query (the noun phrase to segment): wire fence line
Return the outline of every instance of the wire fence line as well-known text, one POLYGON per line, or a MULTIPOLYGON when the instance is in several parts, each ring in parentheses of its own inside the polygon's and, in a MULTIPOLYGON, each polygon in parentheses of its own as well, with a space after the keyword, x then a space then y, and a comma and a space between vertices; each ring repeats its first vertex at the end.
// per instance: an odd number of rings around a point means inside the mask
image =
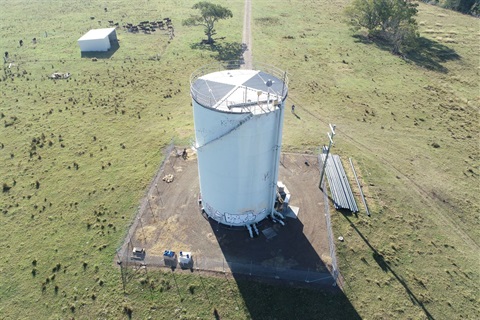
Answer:
MULTIPOLYGON (((329 245, 329 250, 331 259, 332 269, 332 275, 336 283, 340 274, 337 263, 335 245, 333 237, 333 233, 331 225, 330 213, 329 208, 329 202, 328 195, 325 188, 325 179, 322 184, 322 188, 324 196, 325 215, 327 232, 329 245)), ((318 163, 320 167, 320 171, 323 166, 322 148, 320 146, 318 154, 318 163)))
POLYGON ((147 213, 148 200, 153 189, 161 178, 160 176, 163 172, 167 161, 169 158, 169 156, 175 147, 174 138, 172 138, 169 144, 164 148, 163 155, 163 159, 158 168, 154 177, 148 187, 146 188, 144 196, 142 201, 137 208, 133 219, 126 232, 119 247, 117 247, 116 252, 119 260, 123 261, 125 256, 128 261, 129 251, 131 250, 128 250, 132 240, 134 238, 134 234, 137 229, 139 223, 141 223, 142 214, 147 213))
MULTIPOLYGON (((325 287, 335 285, 339 274, 336 259, 330 220, 328 198, 325 193, 325 215, 327 227, 330 255, 332 262, 332 268, 324 266, 306 268, 292 267, 279 264, 261 264, 256 260, 244 261, 235 261, 224 258, 219 259, 201 255, 194 255, 192 265, 187 268, 193 271, 221 273, 275 281, 284 281, 311 284, 325 287)), ((139 272, 148 268, 181 268, 177 260, 173 265, 170 260, 167 264, 162 255, 153 255, 145 253, 139 255, 133 253, 136 232, 143 229, 142 215, 148 214, 149 198, 155 192, 157 183, 161 180, 166 164, 173 167, 177 157, 169 157, 176 147, 173 138, 163 151, 164 158, 154 177, 145 191, 145 195, 136 210, 135 216, 125 234, 123 243, 116 250, 117 263, 121 268, 122 279, 124 286, 139 272)), ((323 163, 319 157, 317 164, 321 168, 323 163)))
MULTIPOLYGON (((248 262, 227 261, 226 259, 218 259, 202 256, 193 256, 193 261, 192 265, 186 268, 192 271, 202 272, 202 271, 226 274, 230 274, 234 276, 239 275, 245 277, 259 278, 280 281, 284 281, 313 284, 321 286, 331 286, 335 283, 334 272, 333 274, 325 267, 315 268, 306 268, 308 269, 283 267, 279 265, 260 265, 252 260, 248 262)), ((129 273, 131 278, 141 267, 150 267, 170 269, 182 268, 176 260, 173 264, 171 259, 166 260, 161 256, 150 256, 148 255, 138 259, 134 256, 128 254, 123 257, 121 267, 133 269, 129 273)))
MULTIPOLYGON (((84 56, 80 56, 68 58, 62 57, 54 59, 50 59, 46 58, 44 59, 36 57, 35 59, 30 59, 24 54, 12 54, 8 59, 4 60, 5 69, 11 62, 13 67, 19 67, 19 64, 36 64, 46 62, 50 63, 57 62, 63 63, 66 62, 74 62, 78 63, 80 62, 91 63, 91 58, 96 58, 100 60, 107 60, 111 63, 114 62, 123 63, 126 61, 132 62, 141 61, 155 61, 153 62, 162 61, 165 49, 160 52, 144 53, 139 53, 134 56, 130 56, 116 57, 113 55, 109 57, 103 57, 101 52, 97 52, 96 57, 94 53, 84 56)), ((105 55, 105 52, 102 53, 105 55)), ((108 54, 108 50, 106 53, 108 54)))

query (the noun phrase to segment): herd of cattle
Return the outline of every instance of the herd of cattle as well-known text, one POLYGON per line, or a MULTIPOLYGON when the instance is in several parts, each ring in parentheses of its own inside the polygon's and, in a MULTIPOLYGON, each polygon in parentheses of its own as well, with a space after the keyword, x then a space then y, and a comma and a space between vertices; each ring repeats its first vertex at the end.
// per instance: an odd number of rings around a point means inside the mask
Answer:
MULTIPOLYGON (((143 21, 137 24, 127 23, 122 27, 129 32, 135 33, 142 32, 148 34, 154 32, 158 29, 163 30, 167 30, 171 33, 173 33, 173 26, 172 22, 170 18, 164 18, 163 20, 157 21, 143 21)), ((115 23, 114 21, 108 21, 111 26, 119 27, 119 23, 115 23)))

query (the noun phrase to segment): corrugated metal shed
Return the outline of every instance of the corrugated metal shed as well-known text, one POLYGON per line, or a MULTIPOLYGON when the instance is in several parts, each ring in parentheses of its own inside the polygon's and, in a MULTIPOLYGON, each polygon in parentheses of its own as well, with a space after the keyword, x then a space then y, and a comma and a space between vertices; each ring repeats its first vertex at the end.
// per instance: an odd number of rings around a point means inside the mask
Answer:
POLYGON ((103 28, 101 29, 93 29, 89 31, 84 35, 77 41, 79 45, 82 52, 103 51, 108 51, 111 47, 113 41, 117 41, 117 37, 116 33, 115 28, 103 28))

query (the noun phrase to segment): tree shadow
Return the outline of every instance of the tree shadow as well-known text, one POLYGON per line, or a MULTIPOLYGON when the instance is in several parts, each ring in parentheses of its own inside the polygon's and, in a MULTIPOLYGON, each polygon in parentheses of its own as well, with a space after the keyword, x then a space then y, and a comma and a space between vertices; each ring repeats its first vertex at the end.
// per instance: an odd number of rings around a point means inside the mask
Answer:
MULTIPOLYGON (((407 61, 412 62, 421 67, 438 72, 447 73, 448 69, 441 64, 449 61, 461 59, 461 56, 453 49, 436 41, 423 37, 419 37, 417 49, 411 51, 401 56, 407 61)), ((378 37, 370 37, 357 34, 353 36, 356 40, 358 42, 369 45, 374 45, 382 50, 391 52, 392 47, 388 41, 378 37)))
POLYGON ((419 44, 419 49, 411 52, 407 54, 406 58, 421 66, 430 70, 442 72, 447 73, 448 69, 441 64, 448 61, 461 59, 461 55, 457 54, 455 50, 445 45, 433 40, 423 37, 418 38, 419 44))
POLYGON ((389 263, 382 254, 378 252, 376 248, 372 246, 372 245, 351 220, 351 216, 343 214, 343 217, 348 221, 350 225, 357 233, 371 250, 374 259, 380 268, 385 272, 390 272, 395 278, 404 288, 409 298, 414 304, 419 306, 423 311, 428 319, 435 319, 426 308, 423 302, 419 300, 417 296, 413 293, 404 279, 398 274, 392 268, 389 263))
POLYGON ((103 59, 107 59, 111 58, 116 51, 120 48, 119 42, 117 41, 111 41, 111 46, 109 50, 104 52, 102 51, 82 52, 81 53, 81 58, 92 58, 103 59))
POLYGON ((368 35, 358 34, 354 34, 353 37, 357 43, 361 43, 367 45, 374 45, 381 49, 382 50, 387 51, 391 51, 391 46, 387 41, 382 38, 369 36, 368 35))
POLYGON ((213 52, 217 54, 216 59, 220 61, 237 60, 243 61, 243 54, 247 49, 246 44, 238 42, 215 42, 209 45, 205 40, 199 43, 190 44, 190 48, 196 50, 205 50, 213 52))

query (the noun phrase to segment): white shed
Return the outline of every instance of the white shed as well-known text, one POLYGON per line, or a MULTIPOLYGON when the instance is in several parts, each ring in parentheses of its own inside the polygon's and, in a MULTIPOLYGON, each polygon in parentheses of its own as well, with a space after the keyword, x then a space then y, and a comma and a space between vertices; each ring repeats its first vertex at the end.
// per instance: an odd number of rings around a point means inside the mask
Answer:
POLYGON ((108 51, 112 46, 114 42, 118 41, 116 33, 115 28, 103 28, 101 29, 93 29, 89 31, 84 35, 78 39, 78 43, 82 52, 108 51))

